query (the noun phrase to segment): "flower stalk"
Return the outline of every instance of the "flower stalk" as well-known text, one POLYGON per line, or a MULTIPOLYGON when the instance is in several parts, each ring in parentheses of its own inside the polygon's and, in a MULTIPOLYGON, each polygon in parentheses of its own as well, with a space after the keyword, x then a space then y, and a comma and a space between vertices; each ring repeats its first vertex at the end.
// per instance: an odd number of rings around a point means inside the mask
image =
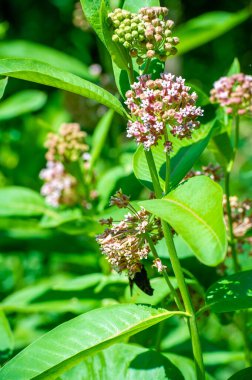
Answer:
MULTIPOLYGON (((161 219, 161 223, 163 230, 165 240, 172 266, 180 291, 186 312, 187 312, 191 315, 188 320, 188 324, 191 336, 192 346, 195 365, 196 372, 197 376, 197 380, 205 380, 205 372, 202 353, 198 330, 196 318, 194 310, 189 293, 185 280, 181 266, 177 254, 172 235, 169 224, 162 220, 161 219)), ((162 198, 162 191, 159 180, 158 175, 151 149, 150 151, 145 151, 146 158, 150 172, 155 193, 157 198, 162 198)))

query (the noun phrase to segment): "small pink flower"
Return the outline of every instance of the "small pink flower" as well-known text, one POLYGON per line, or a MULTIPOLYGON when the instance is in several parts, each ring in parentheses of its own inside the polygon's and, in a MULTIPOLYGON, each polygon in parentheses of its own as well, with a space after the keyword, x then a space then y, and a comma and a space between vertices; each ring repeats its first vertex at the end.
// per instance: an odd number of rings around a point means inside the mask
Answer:
POLYGON ((242 73, 239 74, 235 74, 229 77, 222 77, 214 83, 214 87, 211 91, 211 95, 210 100, 214 103, 218 103, 225 108, 227 114, 237 114, 241 115, 252 112, 252 76, 246 75, 242 73))

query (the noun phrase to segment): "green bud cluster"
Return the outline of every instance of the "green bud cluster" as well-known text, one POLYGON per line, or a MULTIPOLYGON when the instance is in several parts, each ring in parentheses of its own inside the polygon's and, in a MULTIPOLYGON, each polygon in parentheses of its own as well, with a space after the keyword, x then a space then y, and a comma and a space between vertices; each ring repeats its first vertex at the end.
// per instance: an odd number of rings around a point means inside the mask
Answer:
POLYGON ((132 57, 137 59, 137 63, 141 65, 145 59, 157 58, 162 61, 165 61, 168 56, 176 54, 177 50, 175 46, 179 43, 178 37, 172 37, 172 30, 174 23, 172 20, 167 20, 168 9, 164 7, 144 7, 139 10, 137 14, 121 9, 116 9, 107 16, 111 19, 114 30, 112 40, 121 44, 127 49, 132 57))

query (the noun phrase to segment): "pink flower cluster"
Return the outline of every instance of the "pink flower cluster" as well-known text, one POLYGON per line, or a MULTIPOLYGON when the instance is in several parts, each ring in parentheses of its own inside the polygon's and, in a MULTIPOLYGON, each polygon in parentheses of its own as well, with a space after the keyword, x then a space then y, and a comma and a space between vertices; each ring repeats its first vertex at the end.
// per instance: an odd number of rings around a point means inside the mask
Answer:
POLYGON ((214 83, 214 87, 211 91, 211 95, 210 100, 214 103, 219 103, 222 107, 226 107, 226 112, 229 114, 235 114, 242 115, 246 113, 252 112, 252 76, 246 75, 242 73, 238 73, 240 74, 235 74, 229 77, 222 77, 214 83))
MULTIPOLYGON (((150 75, 145 75, 138 77, 139 81, 134 83, 126 94, 127 99, 125 103, 130 110, 133 120, 128 122, 127 131, 127 136, 135 138, 138 144, 143 143, 144 149, 148 150, 153 146, 157 145, 158 140, 162 139, 166 132, 167 125, 169 127, 171 134, 180 139, 187 138, 191 138, 192 132, 199 127, 200 123, 196 120, 198 116, 203 116, 203 110, 199 107, 194 106, 198 95, 195 92, 189 93, 191 88, 185 85, 185 80, 181 77, 176 77, 171 74, 161 74, 161 78, 152 81, 150 75)), ((170 151, 173 146, 166 141, 164 145, 166 151, 170 151)))
POLYGON ((125 270, 128 271, 129 278, 133 279, 136 273, 140 272, 142 268, 141 260, 146 259, 150 250, 145 235, 147 232, 155 245, 163 236, 159 219, 155 218, 151 220, 151 214, 142 208, 140 211, 126 214, 123 220, 118 223, 113 222, 112 218, 106 219, 108 220, 102 219, 100 223, 110 225, 104 232, 104 233, 97 236, 97 241, 100 245, 103 253, 106 257, 108 261, 117 272, 120 273, 125 270))
POLYGON ((60 204, 71 205, 75 204, 78 198, 76 187, 77 183, 75 178, 66 172, 62 163, 58 162, 48 161, 46 168, 41 170, 40 174, 40 178, 45 181, 45 182, 41 189, 41 194, 45 197, 46 203, 53 207, 58 207, 60 204))

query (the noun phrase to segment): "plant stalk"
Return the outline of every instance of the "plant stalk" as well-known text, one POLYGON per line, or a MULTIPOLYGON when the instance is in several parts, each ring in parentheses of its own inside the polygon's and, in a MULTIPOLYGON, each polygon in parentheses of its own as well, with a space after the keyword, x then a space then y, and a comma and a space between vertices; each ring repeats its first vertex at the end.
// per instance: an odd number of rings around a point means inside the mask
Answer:
MULTIPOLYGON (((234 119, 235 124, 234 143, 233 154, 232 158, 229 163, 229 164, 225 173, 225 193, 226 197, 227 207, 228 227, 230 240, 229 243, 231 250, 232 257, 234 270, 235 273, 240 272, 241 268, 238 258, 236 247, 236 239, 234 233, 233 227, 232 212, 230 201, 230 178, 236 156, 238 150, 239 142, 239 115, 236 115, 234 119)), ((240 330, 243 337, 245 353, 245 359, 247 366, 252 364, 250 351, 250 347, 246 325, 247 323, 247 311, 241 311, 241 322, 242 326, 237 325, 240 330)))
MULTIPOLYGON (((188 320, 188 323, 191 336, 192 346, 195 365, 197 377, 197 380, 205 380, 205 372, 202 353, 198 330, 197 325, 195 314, 187 286, 185 280, 181 266, 177 254, 172 235, 169 224, 162 220, 161 220, 163 231, 172 266, 181 294, 186 311, 191 315, 188 320)), ((146 158, 150 172, 155 193, 157 198, 162 198, 163 195, 155 163, 151 150, 149 151, 145 151, 146 158)))
MULTIPOLYGON (((184 308, 177 293, 172 284, 166 271, 167 270, 163 270, 162 273, 163 276, 166 282, 175 301, 177 306, 180 311, 184 311, 184 308)), ((153 255, 155 259, 159 259, 159 257, 154 244, 152 240, 148 234, 145 235, 145 236, 153 255)))

